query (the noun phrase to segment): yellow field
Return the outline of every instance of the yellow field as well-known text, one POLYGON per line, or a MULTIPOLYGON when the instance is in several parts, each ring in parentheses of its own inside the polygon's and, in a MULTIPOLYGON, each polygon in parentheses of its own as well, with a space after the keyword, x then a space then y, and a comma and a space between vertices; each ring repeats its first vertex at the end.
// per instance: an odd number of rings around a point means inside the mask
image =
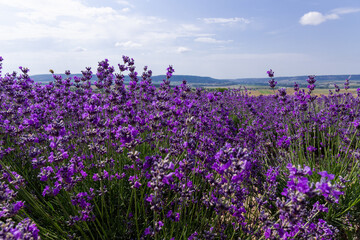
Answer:
MULTIPOLYGON (((245 86, 250 94, 254 96, 266 95, 270 95, 278 92, 277 89, 275 91, 269 88, 267 88, 256 86, 245 86)), ((325 89, 321 88, 323 89, 315 89, 312 93, 312 94, 317 95, 328 95, 329 93, 329 89, 325 89)), ((346 91, 344 89, 340 89, 340 93, 342 93, 349 92, 353 94, 357 94, 356 89, 357 88, 351 88, 346 91)), ((239 88, 240 86, 241 85, 231 85, 233 86, 219 87, 209 87, 206 89, 212 89, 223 88, 227 89, 228 88, 239 88)), ((286 88, 287 90, 287 94, 291 95, 295 93, 293 88, 286 88)), ((333 87, 331 92, 335 93, 335 89, 333 87)), ((307 92, 309 90, 306 88, 300 88, 303 89, 307 92)), ((244 88, 245 87, 241 86, 243 90, 244 88)))

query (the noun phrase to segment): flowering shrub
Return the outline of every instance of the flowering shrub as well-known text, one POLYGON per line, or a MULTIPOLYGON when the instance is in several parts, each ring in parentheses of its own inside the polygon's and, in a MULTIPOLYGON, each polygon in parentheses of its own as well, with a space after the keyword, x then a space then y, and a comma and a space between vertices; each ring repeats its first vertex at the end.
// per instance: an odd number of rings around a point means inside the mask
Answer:
MULTIPOLYGON (((337 93, 319 97, 311 94, 315 87, 315 76, 308 76, 309 91, 305 92, 296 83, 294 95, 288 95, 285 88, 270 96, 251 96, 247 90, 237 89, 221 91, 207 91, 203 89, 191 89, 185 80, 180 86, 170 86, 170 80, 175 70, 169 65, 166 76, 159 88, 152 86, 152 73, 146 66, 141 76, 136 70, 134 59, 124 56, 117 72, 107 59, 99 63, 95 75, 90 67, 82 72, 82 77, 72 77, 69 70, 64 78, 51 72, 55 81, 47 85, 35 84, 28 75, 29 69, 20 67, 20 73, 0 75, 0 211, 1 237, 5 239, 106 239, 271 239, 335 239, 344 234, 350 238, 357 235, 360 197, 359 178, 359 96, 337 93), (126 71, 131 80, 127 86, 123 83, 126 71), (93 86, 89 81, 96 78, 93 86)), ((274 73, 271 69, 268 73, 270 87, 275 89, 274 73)))

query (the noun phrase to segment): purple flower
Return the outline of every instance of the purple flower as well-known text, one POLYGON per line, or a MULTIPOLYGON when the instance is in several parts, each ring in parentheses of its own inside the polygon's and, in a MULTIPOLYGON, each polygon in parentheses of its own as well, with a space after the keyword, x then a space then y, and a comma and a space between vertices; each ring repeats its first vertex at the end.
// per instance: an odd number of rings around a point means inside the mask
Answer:
POLYGON ((331 185, 328 184, 328 182, 319 182, 317 183, 316 184, 316 188, 321 191, 322 195, 327 198, 330 195, 332 187, 331 189, 331 185))
POLYGON ((134 184, 134 187, 138 189, 141 185, 142 184, 138 181, 137 180, 134 184))
POLYGON ((227 163, 222 165, 219 170, 221 171, 219 172, 223 172, 228 169, 231 165, 231 163, 230 159, 227 163))
POLYGON ((161 221, 158 221, 157 223, 159 231, 160 230, 161 230, 164 225, 165 224, 161 221))
POLYGON ((317 148, 310 145, 311 146, 307 147, 307 150, 311 153, 316 151, 317 149, 317 148))
POLYGON ((148 235, 152 234, 152 229, 153 228, 149 227, 144 230, 144 234, 145 236, 148 235))
POLYGON ((278 139, 276 144, 279 148, 283 148, 285 149, 289 148, 291 142, 291 138, 287 136, 284 136, 278 139))
POLYGON ((311 84, 306 87, 311 91, 313 91, 315 89, 316 85, 315 84, 311 84))
POLYGON ((286 89, 284 88, 280 88, 282 89, 278 89, 279 94, 281 97, 285 97, 287 93, 286 94, 286 89))
POLYGON ((95 173, 97 174, 94 174, 92 178, 93 178, 94 181, 99 181, 100 180, 99 175, 100 174, 95 173))
POLYGON ((167 69, 167 74, 166 75, 167 79, 171 78, 174 71, 173 67, 171 64, 167 69))
POLYGON ((198 234, 196 231, 188 237, 188 240, 194 240, 198 238, 195 236, 198 236, 198 234))
POLYGON ((37 176, 41 178, 39 179, 42 181, 47 181, 50 176, 54 171, 52 167, 50 166, 46 167, 43 167, 41 170, 40 174, 37 176))
POLYGON ((268 76, 271 78, 275 77, 274 76, 274 73, 272 69, 268 70, 270 71, 267 71, 268 76))
POLYGON ((172 172, 164 176, 162 180, 163 182, 164 183, 169 185, 173 180, 172 176, 176 173, 172 172))
POLYGON ((307 82, 311 85, 312 85, 316 82, 315 75, 311 75, 309 76, 308 77, 307 82))
POLYGON ((61 153, 62 160, 63 159, 67 159, 69 157, 68 152, 64 151, 61 153))
POLYGON ((209 93, 208 92, 207 97, 209 101, 209 102, 213 102, 215 99, 215 97, 213 93, 209 93))
POLYGON ((42 196, 44 197, 48 194, 50 193, 50 186, 46 185, 48 186, 45 186, 44 191, 43 189, 42 196))
POLYGON ((104 169, 103 174, 104 179, 108 179, 109 177, 109 173, 105 170, 104 169))
POLYGON ((171 217, 173 212, 171 211, 173 210, 169 210, 167 214, 166 215, 167 218, 170 218, 171 217))
POLYGON ((267 82, 269 82, 269 86, 273 89, 274 89, 277 83, 275 80, 276 79, 272 79, 267 82))
POLYGON ((319 175, 323 178, 327 178, 329 180, 333 180, 335 176, 334 174, 329 174, 325 171, 321 171, 323 172, 318 172, 319 175))
POLYGON ((301 168, 300 166, 297 168, 293 165, 290 163, 288 163, 287 168, 289 169, 290 175, 289 173, 289 178, 291 178, 291 179, 298 176, 312 175, 312 171, 311 171, 310 167, 306 166, 303 167, 305 168, 301 168))
POLYGON ((28 218, 26 218, 21 221, 16 225, 16 223, 10 218, 3 222, 0 219, 0 225, 2 226, 0 234, 0 238, 3 239, 31 239, 36 240, 40 239, 39 234, 38 236, 39 231, 36 225, 33 221, 28 218))
POLYGON ((24 205, 24 202, 22 201, 17 201, 13 206, 13 208, 14 212, 18 212, 24 205))
POLYGON ((80 173, 84 178, 87 177, 88 174, 84 171, 82 170, 81 169, 80 173))
POLYGON ((345 81, 344 85, 344 89, 347 90, 351 87, 349 87, 350 82, 349 81, 351 77, 350 75, 345 81))
POLYGON ((299 91, 299 86, 295 81, 294 84, 294 91, 299 91))
POLYGON ((170 161, 168 168, 169 169, 174 170, 175 165, 171 162, 170 161))
POLYGON ((317 191, 321 192, 322 195, 328 200, 332 202, 334 201, 337 203, 341 194, 342 196, 343 194, 344 193, 338 190, 340 186, 337 184, 332 184, 331 181, 332 180, 336 177, 335 176, 334 174, 329 174, 325 171, 322 171, 317 173, 321 176, 321 180, 315 184, 316 188, 317 191))
POLYGON ((175 215, 175 222, 179 222, 180 220, 180 213, 176 212, 175 215))
POLYGON ((155 197, 151 194, 150 196, 145 199, 146 201, 151 203, 153 201, 153 197, 155 197))
POLYGON ((353 125, 356 129, 360 129, 360 123, 358 119, 357 119, 351 123, 353 124, 353 125))
POLYGON ((302 193, 306 193, 305 194, 310 191, 309 182, 308 178, 304 177, 302 177, 298 179, 298 182, 296 186, 296 190, 302 193))
POLYGON ((50 144, 50 147, 54 149, 55 147, 56 149, 56 144, 53 140, 50 144))

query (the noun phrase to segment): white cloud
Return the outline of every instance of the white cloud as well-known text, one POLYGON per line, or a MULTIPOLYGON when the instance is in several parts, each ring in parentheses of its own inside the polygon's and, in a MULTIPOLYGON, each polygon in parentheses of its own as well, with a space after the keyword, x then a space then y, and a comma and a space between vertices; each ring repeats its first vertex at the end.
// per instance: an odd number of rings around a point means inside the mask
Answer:
POLYGON ((336 14, 346 14, 360 12, 360 8, 336 8, 338 9, 334 9, 332 12, 336 14))
POLYGON ((309 12, 302 16, 300 20, 300 24, 305 25, 318 25, 328 20, 335 19, 339 18, 339 16, 335 14, 323 15, 322 13, 314 11, 310 12, 309 12))
MULTIPOLYGON (((0 9, 6 11, 7 15, 0 15, 0 19, 3 23, 0 28, 0 44, 14 41, 25 42, 42 43, 44 48, 49 49, 69 49, 72 51, 82 51, 80 48, 75 50, 76 47, 80 46, 86 50, 88 55, 97 49, 106 49, 106 51, 117 51, 130 50, 141 48, 145 54, 151 53, 160 52, 164 49, 169 52, 184 52, 185 49, 176 50, 179 46, 179 40, 198 38, 205 37, 210 37, 214 34, 205 33, 202 28, 195 24, 188 22, 171 22, 157 16, 145 15, 141 15, 132 11, 132 1, 116 1, 123 6, 118 9, 107 7, 89 5, 88 1, 78 0, 65 0, 59 1, 37 0, 0 0, 0 9), (130 13, 125 9, 129 9, 130 13)), ((20 44, 20 49, 27 45, 20 44)), ((223 41, 216 41, 219 43, 223 41)))
POLYGON ((200 31, 202 29, 197 26, 192 24, 181 24, 180 26, 182 30, 192 32, 200 31))
POLYGON ((123 8, 121 11, 125 13, 130 12, 130 8, 126 7, 128 8, 123 8))
POLYGON ((121 5, 127 6, 132 8, 136 7, 128 1, 122 0, 117 0, 116 2, 121 5))
POLYGON ((312 11, 305 14, 300 18, 299 23, 302 25, 318 25, 328 20, 333 20, 338 19, 341 17, 338 15, 360 12, 360 8, 339 8, 331 11, 331 13, 325 15, 321 13, 316 11, 312 11))
POLYGON ((232 42, 232 40, 219 40, 209 37, 199 37, 194 40, 194 41, 198 42, 207 43, 225 43, 232 42))
POLYGON ((87 51, 87 49, 82 47, 78 47, 73 50, 75 52, 83 52, 87 51))
POLYGON ((109 7, 90 7, 86 6, 79 1, 73 0, 52 1, 42 0, 25 1, 23 0, 14 0, 10 1, 4 0, 0 0, 0 5, 16 8, 17 10, 16 16, 35 22, 40 21, 53 21, 60 17, 68 17, 85 18, 94 17, 102 15, 110 15, 115 14, 115 10, 109 7))
MULTIPOLYGON (((97 7, 100 5, 90 5, 94 1, 74 0, 51 1, 45 0, 0 0, 0 7, 7 15, 0 14, 1 25, 0 30, 0 43, 2 54, 6 60, 4 67, 16 69, 17 64, 29 67, 33 74, 43 72, 50 68, 59 71, 69 69, 73 72, 78 72, 88 66, 96 67, 96 63, 102 59, 108 58, 113 63, 121 62, 121 56, 125 54, 136 59, 136 66, 147 65, 157 74, 163 74, 168 64, 179 65, 184 67, 183 73, 206 74, 224 74, 215 72, 217 59, 212 60, 214 65, 205 63, 209 56, 208 46, 217 53, 226 52, 222 49, 218 50, 220 46, 229 46, 232 41, 218 35, 217 28, 225 24, 235 23, 236 27, 246 25, 246 21, 235 18, 216 18, 192 22, 187 19, 171 21, 158 17, 140 13, 122 1, 122 5, 117 5, 113 7, 97 7), (196 62, 204 62, 201 71, 197 69, 196 62), (131 10, 127 13, 123 13, 126 8, 131 10), (203 49, 200 45, 206 45, 203 49)), ((233 50, 226 49, 228 53, 233 50)), ((256 64, 255 60, 251 63, 256 64)))
POLYGON ((8 10, 12 13, 6 19, 6 24, 2 25, 0 29, 1 41, 18 40, 31 40, 48 39, 82 41, 100 41, 104 39, 115 39, 121 42, 142 38, 140 35, 146 35, 150 32, 157 31, 164 31, 164 27, 159 25, 166 20, 156 17, 148 16, 130 15, 124 14, 121 10, 117 11, 109 7, 94 7, 85 5, 84 1, 76 0, 49 1, 45 0, 33 0, 31 1, 17 0, 8 1, 4 0, 0 0, 0 8, 8 10), (145 32, 145 34, 139 34, 145 32))
POLYGON ((182 47, 178 47, 176 51, 176 52, 181 53, 183 53, 191 51, 192 50, 186 47, 180 46, 182 47))
POLYGON ((121 47, 125 49, 130 49, 142 47, 142 44, 137 43, 132 41, 127 41, 125 42, 117 42, 115 43, 115 47, 121 47))
POLYGON ((201 19, 204 23, 209 24, 221 24, 238 23, 249 24, 250 22, 250 20, 245 18, 233 17, 235 18, 205 18, 201 19))

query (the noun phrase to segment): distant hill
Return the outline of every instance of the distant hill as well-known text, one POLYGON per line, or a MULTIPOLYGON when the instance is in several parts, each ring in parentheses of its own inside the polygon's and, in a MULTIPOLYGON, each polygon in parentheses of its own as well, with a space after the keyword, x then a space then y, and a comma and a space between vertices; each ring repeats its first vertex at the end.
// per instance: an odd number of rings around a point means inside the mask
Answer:
MULTIPOLYGON (((234 81, 222 79, 216 79, 209 77, 196 76, 188 75, 173 75, 170 80, 171 80, 172 85, 177 85, 181 84, 183 80, 186 80, 188 84, 195 87, 216 86, 227 86, 236 84, 234 81)), ((34 75, 30 76, 35 82, 46 83, 52 82, 54 80, 51 74, 41 74, 37 75, 34 75)), ((154 76, 151 78, 153 83, 157 85, 163 82, 163 79, 166 79, 166 75, 157 75, 159 76, 154 76)), ((90 82, 94 82, 98 80, 97 76, 94 74, 90 82)), ((82 74, 72 74, 70 76, 73 80, 74 76, 78 76, 76 77, 82 77, 82 74)), ((127 76, 125 76, 125 83, 129 83, 130 78, 127 76)), ((64 74, 57 74, 55 75, 60 75, 64 78, 68 77, 64 74)))
MULTIPOLYGON (((186 80, 188 84, 194 87, 225 87, 233 85, 254 86, 268 86, 268 80, 271 78, 250 78, 228 79, 217 79, 209 77, 196 76, 190 75, 173 75, 171 79, 171 85, 177 85, 181 84, 183 80, 186 80)), ((321 75, 316 77, 316 84, 318 88, 326 88, 333 87, 333 83, 334 84, 342 85, 349 76, 350 75, 321 75)), ((300 86, 300 87, 304 87, 308 85, 306 80, 309 76, 293 76, 289 77, 275 77, 279 87, 292 87, 296 81, 300 86)), ((51 74, 41 74, 29 76, 36 82, 45 83, 53 82, 53 78, 51 74)), ((355 75, 351 75, 350 82, 350 86, 355 87, 360 87, 360 74, 355 75)), ((152 76, 152 81, 155 85, 159 85, 167 77, 164 75, 152 76)), ((71 74, 70 77, 75 78, 73 76, 82 77, 82 74, 71 74)), ((125 75, 125 83, 129 83, 129 77, 125 75)), ((97 75, 93 75, 92 82, 98 80, 96 76, 97 75)), ((66 78, 66 74, 59 74, 64 78, 66 78)))
MULTIPOLYGON (((316 83, 315 83, 317 87, 326 87, 333 86, 333 84, 343 84, 350 75, 321 75, 316 77, 316 83)), ((304 87, 308 85, 306 79, 309 77, 304 75, 304 76, 279 77, 275 77, 275 81, 279 84, 276 86, 288 87, 292 87, 296 81, 299 85, 299 86, 304 87)), ((230 80, 242 85, 259 85, 268 86, 268 80, 271 78, 239 78, 241 79, 230 80)), ((356 85, 356 86, 360 85, 360 75, 351 75, 350 82, 351 85, 356 85)))

